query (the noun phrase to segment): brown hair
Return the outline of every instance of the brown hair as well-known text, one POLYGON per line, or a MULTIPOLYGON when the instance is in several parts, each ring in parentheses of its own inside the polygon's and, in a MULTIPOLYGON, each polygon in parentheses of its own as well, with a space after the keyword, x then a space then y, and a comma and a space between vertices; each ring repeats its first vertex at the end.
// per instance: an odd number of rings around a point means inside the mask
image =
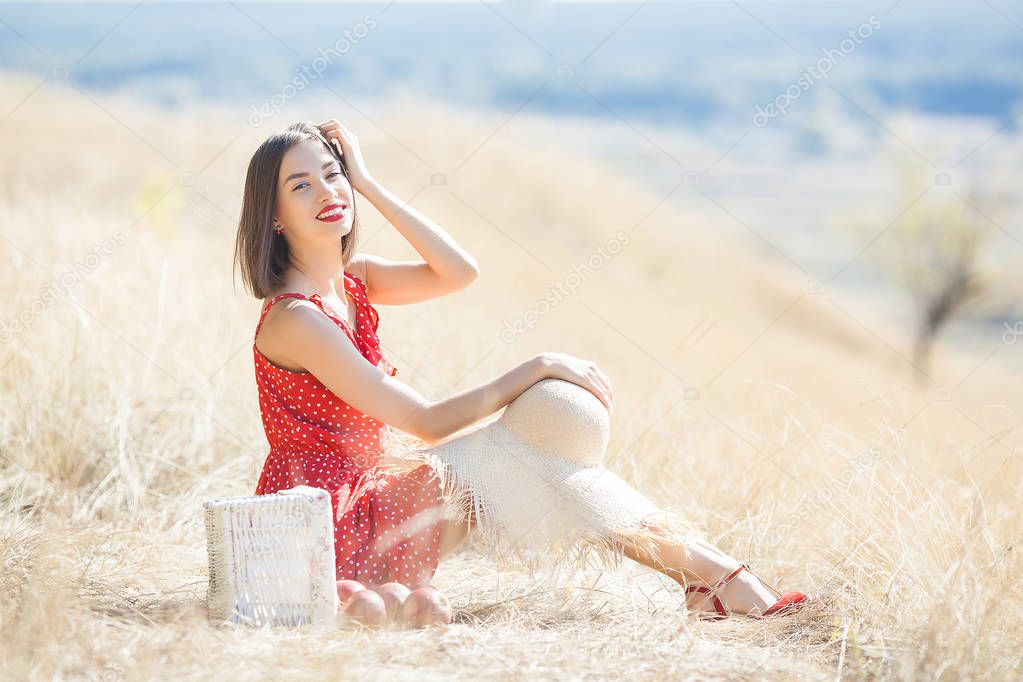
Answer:
MULTIPOLYGON (((290 148, 304 140, 311 139, 320 141, 339 164, 343 173, 350 180, 345 161, 335 146, 324 138, 318 127, 306 120, 291 125, 269 137, 255 151, 248 165, 234 254, 234 265, 240 269, 245 288, 257 298, 266 298, 272 290, 283 282, 283 276, 290 263, 290 250, 284 237, 273 231, 273 212, 277 200, 278 180, 283 157, 290 148)), ((353 195, 353 225, 351 231, 341 239, 342 264, 346 267, 355 255, 359 234, 359 220, 353 195)))

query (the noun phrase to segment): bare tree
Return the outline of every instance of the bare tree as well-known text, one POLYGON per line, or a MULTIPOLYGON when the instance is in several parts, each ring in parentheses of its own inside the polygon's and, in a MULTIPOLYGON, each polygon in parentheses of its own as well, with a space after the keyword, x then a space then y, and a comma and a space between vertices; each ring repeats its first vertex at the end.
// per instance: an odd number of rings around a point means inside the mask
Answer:
MULTIPOLYGON (((995 283, 1001 279, 996 257, 992 259, 991 246, 998 225, 989 216, 1000 212, 1003 201, 985 199, 973 188, 960 190, 951 186, 952 178, 945 173, 934 176, 935 187, 910 207, 871 255, 910 294, 917 317, 914 338, 913 361, 916 368, 916 380, 921 383, 929 371, 933 349, 939 335, 957 315, 993 302, 995 283)), ((906 196, 904 205, 908 205, 914 197, 906 196)), ((904 187, 917 187, 921 185, 907 182, 904 187)))

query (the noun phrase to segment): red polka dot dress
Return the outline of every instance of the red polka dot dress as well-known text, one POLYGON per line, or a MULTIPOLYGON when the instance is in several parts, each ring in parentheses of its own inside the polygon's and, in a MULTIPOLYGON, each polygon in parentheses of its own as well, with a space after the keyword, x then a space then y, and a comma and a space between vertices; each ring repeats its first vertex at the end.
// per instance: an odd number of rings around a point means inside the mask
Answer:
MULTIPOLYGON (((309 372, 296 372, 274 365, 256 348, 254 339, 255 374, 263 425, 270 447, 255 494, 266 494, 303 484, 328 490, 334 514, 337 579, 353 579, 374 585, 395 580, 412 588, 429 583, 437 568, 443 511, 440 485, 431 467, 424 465, 406 474, 385 473, 374 466, 380 459, 384 431, 392 427, 348 405, 309 372)), ((273 298, 261 313, 255 337, 272 305, 283 298, 299 298, 313 302, 342 329, 368 361, 393 376, 398 372, 383 354, 377 334, 379 314, 369 302, 363 281, 345 272, 345 290, 354 298, 358 312, 355 330, 325 307, 318 294, 283 293, 273 298)))

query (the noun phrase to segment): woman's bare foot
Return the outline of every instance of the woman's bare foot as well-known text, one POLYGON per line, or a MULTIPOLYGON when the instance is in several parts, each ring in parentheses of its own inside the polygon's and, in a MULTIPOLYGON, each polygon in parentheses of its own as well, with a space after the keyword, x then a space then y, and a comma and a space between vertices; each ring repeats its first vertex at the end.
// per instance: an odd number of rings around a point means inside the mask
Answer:
MULTIPOLYGON (((643 543, 631 543, 625 535, 624 550, 628 557, 664 574, 684 587, 695 585, 710 587, 739 567, 740 563, 712 545, 695 536, 687 537, 684 542, 667 536, 663 539, 655 539, 653 548, 643 543)), ((738 613, 758 615, 777 601, 777 597, 758 579, 747 571, 742 571, 718 593, 726 609, 738 613)), ((687 596, 686 606, 695 611, 714 611, 714 603, 703 594, 698 593, 687 596)))
MULTIPOLYGON (((742 571, 717 593, 727 610, 737 613, 758 615, 776 602, 778 598, 757 577, 747 571, 742 571)), ((699 574, 702 580, 689 583, 694 584, 706 583, 708 587, 727 576, 741 564, 737 561, 729 557, 713 546, 698 539, 689 539, 689 547, 697 546, 707 555, 714 567, 715 572, 708 574, 708 567, 699 574)), ((688 596, 686 604, 689 609, 700 612, 714 611, 714 604, 701 593, 695 593, 688 596)))

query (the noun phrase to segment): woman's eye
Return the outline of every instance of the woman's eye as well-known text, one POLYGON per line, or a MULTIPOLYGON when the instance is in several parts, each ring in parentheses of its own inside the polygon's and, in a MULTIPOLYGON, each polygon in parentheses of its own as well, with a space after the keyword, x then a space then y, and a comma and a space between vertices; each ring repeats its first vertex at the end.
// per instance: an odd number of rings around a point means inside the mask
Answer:
MULTIPOLYGON (((293 191, 299 190, 304 186, 308 184, 308 183, 303 182, 296 185, 293 189, 293 191)), ((335 171, 327 175, 328 178, 332 177, 336 175, 341 175, 340 171, 335 171)))

